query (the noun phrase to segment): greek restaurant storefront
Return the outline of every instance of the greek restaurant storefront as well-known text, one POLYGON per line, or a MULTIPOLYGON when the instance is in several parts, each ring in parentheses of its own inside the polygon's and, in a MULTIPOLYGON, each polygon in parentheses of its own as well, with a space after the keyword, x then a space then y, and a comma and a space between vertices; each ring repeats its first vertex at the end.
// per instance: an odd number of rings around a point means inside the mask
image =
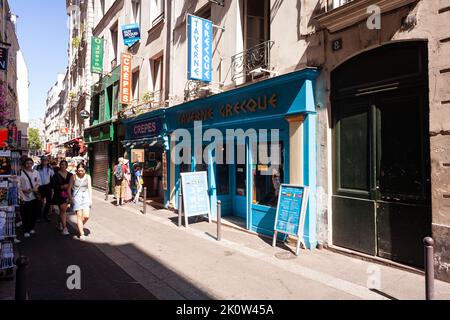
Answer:
POLYGON ((316 179, 316 110, 313 92, 315 80, 318 74, 317 69, 309 68, 202 99, 189 102, 170 108, 166 112, 171 155, 170 166, 170 205, 178 209, 178 195, 180 191, 180 172, 207 171, 212 216, 214 220, 217 215, 217 200, 222 202, 222 217, 235 221, 249 231, 267 235, 273 235, 279 187, 281 183, 310 186, 310 199, 306 216, 304 235, 304 242, 308 248, 316 248, 316 205, 315 201, 316 179))
POLYGON ((132 119, 122 121, 126 128, 126 138, 122 143, 130 161, 130 169, 132 170, 134 179, 134 171, 138 166, 143 169, 143 175, 144 187, 147 187, 147 197, 167 207, 167 201, 169 197, 168 190, 168 182, 167 162, 169 151, 169 143, 166 135, 165 110, 162 109, 147 113, 132 119))

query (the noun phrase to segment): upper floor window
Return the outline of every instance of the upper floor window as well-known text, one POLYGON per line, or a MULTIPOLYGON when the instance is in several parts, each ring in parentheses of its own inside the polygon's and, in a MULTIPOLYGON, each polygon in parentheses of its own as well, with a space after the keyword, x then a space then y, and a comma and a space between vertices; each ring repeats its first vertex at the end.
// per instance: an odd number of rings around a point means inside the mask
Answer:
POLYGON ((132 0, 132 13, 133 23, 141 24, 141 1, 139 0, 132 0))
POLYGON ((111 35, 111 41, 110 54, 111 66, 111 70, 115 68, 117 66, 118 52, 118 36, 119 38, 118 31, 118 25, 117 23, 110 29, 111 35))
POLYGON ((152 22, 152 26, 156 25, 158 23, 164 18, 165 4, 165 0, 151 0, 150 11, 150 19, 152 22))
POLYGON ((330 9, 334 9, 339 7, 347 3, 353 1, 351 0, 329 0, 329 7, 330 9))
POLYGON ((244 8, 245 15, 244 31, 245 37, 245 48, 248 49, 258 45, 266 41, 270 40, 270 0, 245 0, 245 10, 244 8))

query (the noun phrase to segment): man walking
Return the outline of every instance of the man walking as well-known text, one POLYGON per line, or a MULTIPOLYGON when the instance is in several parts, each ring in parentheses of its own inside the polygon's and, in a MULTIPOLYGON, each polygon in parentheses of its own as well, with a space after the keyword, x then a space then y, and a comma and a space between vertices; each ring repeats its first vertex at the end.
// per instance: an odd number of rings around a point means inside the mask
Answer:
POLYGON ((118 163, 114 168, 115 190, 116 202, 116 206, 122 206, 124 203, 124 199, 126 195, 126 192, 128 184, 127 180, 125 179, 125 175, 129 173, 128 166, 125 165, 125 159, 123 158, 119 158, 118 163))
POLYGON ((41 159, 41 164, 36 168, 40 175, 42 185, 39 188, 39 192, 41 196, 41 209, 43 206, 42 216, 45 221, 50 222, 49 215, 51 204, 52 192, 51 183, 51 179, 54 175, 54 171, 50 165, 48 156, 42 156, 41 159))
POLYGON ((27 158, 23 164, 23 169, 21 173, 20 180, 20 190, 21 190, 24 203, 23 204, 23 210, 22 215, 24 235, 25 238, 30 238, 30 236, 36 233, 35 230, 36 218, 40 208, 40 203, 38 197, 39 192, 38 190, 41 184, 41 180, 39 172, 33 170, 33 166, 34 162, 31 158, 27 158))

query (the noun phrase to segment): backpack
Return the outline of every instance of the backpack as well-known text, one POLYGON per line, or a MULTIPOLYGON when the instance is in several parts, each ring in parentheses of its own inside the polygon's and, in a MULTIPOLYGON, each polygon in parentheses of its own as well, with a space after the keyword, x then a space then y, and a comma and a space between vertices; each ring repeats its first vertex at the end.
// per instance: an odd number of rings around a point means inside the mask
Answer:
POLYGON ((115 171, 114 170, 114 175, 117 180, 123 180, 124 176, 123 167, 122 165, 117 165, 115 171))

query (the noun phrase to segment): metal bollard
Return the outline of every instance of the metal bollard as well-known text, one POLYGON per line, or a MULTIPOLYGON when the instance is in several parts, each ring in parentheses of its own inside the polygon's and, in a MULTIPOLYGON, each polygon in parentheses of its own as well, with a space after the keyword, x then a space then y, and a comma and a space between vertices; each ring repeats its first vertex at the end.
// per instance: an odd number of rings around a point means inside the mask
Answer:
POLYGON ((143 214, 146 215, 147 211, 147 187, 144 187, 143 192, 143 214))
POLYGON ((26 300, 27 298, 27 268, 29 263, 29 259, 27 257, 21 256, 16 261, 17 268, 16 275, 15 297, 15 300, 26 300))
POLYGON ((217 241, 221 241, 222 236, 221 227, 222 227, 221 220, 221 202, 220 199, 217 203, 217 241))
POLYGON ((434 244, 434 240, 430 237, 426 237, 423 241, 424 245, 425 267, 425 274, 426 300, 434 300, 434 247, 433 249, 434 244))
POLYGON ((109 183, 108 178, 106 182, 105 195, 105 201, 107 201, 108 203, 109 199, 109 183))
POLYGON ((178 200, 178 226, 180 227, 182 226, 182 222, 183 206, 183 196, 180 190, 178 200))

